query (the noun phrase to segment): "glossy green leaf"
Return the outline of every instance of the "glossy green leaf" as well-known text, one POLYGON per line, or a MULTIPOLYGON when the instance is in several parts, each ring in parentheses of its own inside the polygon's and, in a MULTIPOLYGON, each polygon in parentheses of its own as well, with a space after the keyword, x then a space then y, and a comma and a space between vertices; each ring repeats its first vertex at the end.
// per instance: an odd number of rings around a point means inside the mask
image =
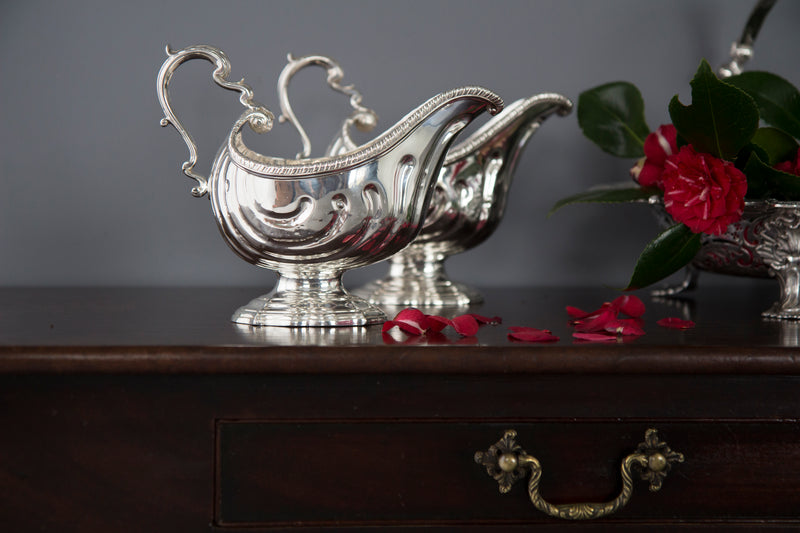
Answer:
POLYGON ((783 130, 794 137, 800 139, 800 92, 791 83, 777 75, 768 72, 750 71, 727 79, 726 82, 744 91, 753 98, 757 105, 762 121, 783 130))
POLYGON ((751 143, 761 149, 766 156, 765 162, 772 166, 784 161, 793 160, 797 153, 798 147, 798 142, 790 135, 782 130, 775 128, 759 128, 753 137, 751 143))
POLYGON ((692 94, 692 104, 688 106, 681 104, 676 94, 669 104, 670 116, 678 134, 700 152, 708 153, 722 159, 729 160, 735 159, 738 153, 750 140, 758 128, 759 116, 758 109, 753 99, 743 91, 718 79, 707 62, 703 60, 691 82, 692 94))
POLYGON ((751 154, 744 168, 744 172, 748 179, 747 199, 770 199, 786 201, 795 201, 800 200, 800 177, 776 169, 766 163, 760 158, 755 149, 751 154))
POLYGON ((643 147, 645 139, 650 132, 645 120, 643 99, 640 92, 633 84, 626 82, 612 82, 583 92, 579 95, 577 115, 579 124, 585 136, 607 152, 620 157, 638 158, 644 155, 643 147))
POLYGON ((676 224, 663 232, 654 240, 647 245, 639 257, 632 276, 625 290, 633 290, 643 288, 661 280, 672 274, 690 263, 700 249, 701 243, 701 234, 696 234, 683 224, 676 224))
POLYGON ((597 186, 571 196, 559 200, 548 212, 548 217, 564 206, 579 203, 626 203, 640 201, 644 201, 655 195, 660 195, 661 191, 657 188, 652 187, 648 188, 639 186, 628 182, 624 182, 618 184, 597 186))

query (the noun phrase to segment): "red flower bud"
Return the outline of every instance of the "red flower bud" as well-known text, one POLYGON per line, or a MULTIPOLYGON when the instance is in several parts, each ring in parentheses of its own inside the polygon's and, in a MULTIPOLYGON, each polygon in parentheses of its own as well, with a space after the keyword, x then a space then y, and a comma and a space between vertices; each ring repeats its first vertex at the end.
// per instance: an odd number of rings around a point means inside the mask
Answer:
POLYGON ((665 163, 668 157, 678 152, 677 145, 677 133, 675 127, 671 124, 662 125, 647 136, 644 143, 645 158, 639 161, 635 167, 631 169, 631 176, 642 186, 657 186, 663 189, 662 182, 662 175, 665 163))
POLYGON ((747 189, 746 176, 731 163, 703 153, 697 153, 691 145, 684 145, 678 153, 667 158, 662 178, 664 193, 664 205, 667 212, 678 222, 684 223, 695 233, 705 233, 713 235, 720 235, 725 232, 728 226, 741 218, 744 207, 744 199, 747 189))
POLYGON ((798 176, 800 176, 800 148, 799 148, 793 159, 782 162, 776 164, 774 168, 781 171, 798 176))

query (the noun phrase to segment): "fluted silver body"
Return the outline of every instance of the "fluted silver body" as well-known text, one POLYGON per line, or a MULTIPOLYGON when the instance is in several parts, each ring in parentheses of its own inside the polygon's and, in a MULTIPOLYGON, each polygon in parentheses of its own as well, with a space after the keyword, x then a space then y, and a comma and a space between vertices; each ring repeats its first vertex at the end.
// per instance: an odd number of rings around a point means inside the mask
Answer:
POLYGON ((234 83, 225 79, 231 67, 225 54, 213 47, 202 45, 170 53, 158 76, 158 95, 166 116, 161 125, 173 124, 183 136, 192 157, 182 166, 186 174, 199 182, 192 194, 200 196, 208 192, 219 228, 228 245, 247 262, 276 271, 280 277, 273 291, 240 308, 233 316, 234 322, 251 325, 304 326, 356 326, 382 322, 386 315, 377 307, 346 292, 340 280, 345 270, 381 261, 406 246, 420 230, 445 153, 457 134, 476 116, 486 110, 496 112, 502 108, 502 100, 492 92, 478 87, 462 87, 438 95, 418 107, 386 132, 360 147, 333 157, 288 159, 268 157, 248 149, 241 134, 245 123, 261 134, 271 129, 273 114, 252 101, 252 90, 242 82, 234 83), (222 87, 240 92, 240 100, 246 109, 234 125, 217 154, 208 180, 191 171, 197 156, 193 141, 174 115, 168 97, 168 83, 174 70, 183 62, 197 57, 216 63, 213 79, 222 87))
POLYGON ((473 305, 483 300, 478 290, 450 280, 445 271, 444 262, 448 257, 468 250, 485 241, 495 230, 503 217, 511 184, 520 155, 527 143, 545 120, 554 114, 565 115, 573 109, 570 100, 559 94, 539 94, 513 103, 472 135, 449 151, 437 180, 433 198, 421 232, 408 248, 390 258, 388 276, 355 291, 372 302, 384 304, 459 307, 473 305))

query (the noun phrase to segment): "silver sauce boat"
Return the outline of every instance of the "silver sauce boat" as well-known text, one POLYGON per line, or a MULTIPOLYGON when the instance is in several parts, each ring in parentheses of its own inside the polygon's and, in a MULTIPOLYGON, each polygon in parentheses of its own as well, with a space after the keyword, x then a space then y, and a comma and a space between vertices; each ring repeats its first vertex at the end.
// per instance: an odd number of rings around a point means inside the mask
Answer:
POLYGON ((516 166, 524 147, 546 119, 555 114, 565 116, 571 112, 572 102, 560 94, 545 93, 516 101, 465 140, 449 150, 437 180, 433 198, 420 235, 406 249, 390 258, 388 276, 355 291, 372 302, 396 305, 463 307, 480 303, 484 299, 477 290, 451 280, 445 272, 444 262, 448 257, 468 250, 484 242, 496 229, 503 217, 516 166))
MULTIPOLYGON (((230 62, 221 49, 199 44, 176 51, 167 50, 168 57, 157 76, 157 94, 165 116, 160 124, 174 126, 184 139, 191 157, 182 166, 183 173, 198 182, 191 194, 210 197, 214 216, 225 242, 245 261, 278 272, 278 280, 273 290, 238 309, 232 317, 233 322, 254 326, 268 325, 298 327, 359 326, 380 323, 387 318, 380 308, 344 290, 341 279, 344 271, 386 259, 409 244, 420 231, 445 154, 458 133, 483 111, 498 113, 504 104, 498 95, 483 88, 470 86, 453 89, 431 98, 372 141, 333 156, 310 158, 303 152, 296 160, 269 157, 248 149, 241 134, 245 124, 260 135, 271 130, 275 118, 270 111, 253 101, 253 90, 242 81, 229 82, 230 62), (197 158, 196 144, 173 112, 167 90, 174 71, 185 61, 200 58, 216 65, 211 78, 223 88, 238 92, 245 110, 237 120, 217 154, 208 179, 193 171, 197 158)), ((352 89, 340 86, 341 72, 336 65, 326 65, 331 86, 345 93, 352 89)), ((353 90, 350 97, 361 100, 353 90)))
MULTIPOLYGON (((566 116, 572 111, 572 102, 561 94, 544 93, 515 101, 466 139, 449 150, 439 174, 430 206, 420 233, 408 247, 389 258, 389 272, 387 277, 353 291, 371 302, 385 306, 466 307, 481 303, 483 298, 477 290, 450 280, 445 271, 444 262, 448 257, 468 250, 484 242, 495 230, 503 217, 511 184, 518 160, 527 143, 545 120, 555 114, 566 116)), ((350 100, 354 111, 343 123, 338 133, 325 154, 332 157, 357 149, 350 133, 352 126, 367 132, 376 125, 377 113, 361 105, 360 94, 350 100)), ((307 155, 311 148, 308 138, 296 120, 285 95, 290 78, 300 69, 312 64, 332 64, 331 58, 316 56, 297 60, 291 59, 279 80, 282 114, 300 130, 304 149, 300 155, 307 155)))

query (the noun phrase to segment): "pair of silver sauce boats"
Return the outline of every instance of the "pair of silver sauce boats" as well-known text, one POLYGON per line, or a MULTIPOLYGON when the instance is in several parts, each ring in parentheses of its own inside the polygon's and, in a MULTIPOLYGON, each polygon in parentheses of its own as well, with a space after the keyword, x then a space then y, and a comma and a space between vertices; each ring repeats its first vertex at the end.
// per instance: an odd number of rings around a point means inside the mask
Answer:
POLYGON ((515 166, 526 143, 549 116, 570 114, 572 103, 562 95, 547 92, 519 100, 504 108, 502 98, 485 88, 463 86, 432 97, 376 138, 359 146, 351 138, 352 127, 369 133, 378 123, 375 112, 362 105, 362 95, 351 85, 342 85, 343 71, 336 62, 325 56, 290 57, 278 80, 281 120, 290 122, 300 134, 304 149, 293 159, 270 157, 251 150, 242 139, 245 125, 260 135, 271 130, 275 115, 254 100, 253 90, 242 81, 228 81, 231 63, 221 49, 201 44, 168 53, 157 77, 157 94, 165 115, 160 124, 174 126, 186 142, 190 157, 182 166, 183 173, 197 182, 191 194, 210 197, 213 213, 225 242, 245 261, 277 272, 279 278, 273 290, 236 310, 231 320, 242 325, 301 327, 360 326, 382 323, 388 318, 380 306, 466 307, 482 301, 479 292, 448 279, 443 265, 446 258, 474 247, 490 236, 503 216, 515 166), (212 80, 222 88, 237 92, 244 108, 215 157, 208 179, 194 171, 198 153, 194 140, 173 112, 167 88, 175 71, 182 63, 201 58, 214 64, 212 80), (323 157, 312 158, 310 140, 294 114, 288 98, 288 84, 297 72, 312 65, 325 68, 329 87, 349 97, 352 109, 323 157), (388 276, 351 294, 342 285, 343 272, 387 259, 391 262, 388 276), (454 145, 457 135, 483 111, 496 115, 462 142, 454 145))

